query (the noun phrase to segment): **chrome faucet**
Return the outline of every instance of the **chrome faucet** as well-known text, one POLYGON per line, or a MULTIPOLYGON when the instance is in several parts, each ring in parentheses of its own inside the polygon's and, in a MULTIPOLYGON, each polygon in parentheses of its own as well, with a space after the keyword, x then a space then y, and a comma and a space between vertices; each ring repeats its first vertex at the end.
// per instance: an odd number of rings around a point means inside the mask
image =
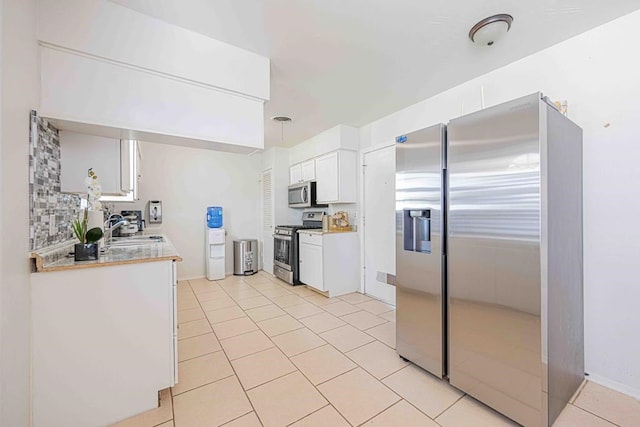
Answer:
POLYGON ((112 239, 112 234, 115 229, 123 225, 128 225, 129 221, 125 219, 122 215, 115 213, 110 214, 104 224, 105 229, 109 231, 109 235, 108 240, 105 236, 105 244, 107 247, 110 246, 112 239), (111 222, 115 218, 121 218, 113 223, 111 222))

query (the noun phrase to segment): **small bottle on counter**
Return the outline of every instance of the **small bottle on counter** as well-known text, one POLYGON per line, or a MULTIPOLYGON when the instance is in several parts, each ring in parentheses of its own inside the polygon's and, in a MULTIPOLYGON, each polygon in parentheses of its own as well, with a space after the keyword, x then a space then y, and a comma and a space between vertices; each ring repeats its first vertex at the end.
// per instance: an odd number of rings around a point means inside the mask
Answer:
POLYGON ((323 232, 329 232, 329 228, 330 220, 329 215, 326 215, 326 214, 322 216, 322 228, 323 232))

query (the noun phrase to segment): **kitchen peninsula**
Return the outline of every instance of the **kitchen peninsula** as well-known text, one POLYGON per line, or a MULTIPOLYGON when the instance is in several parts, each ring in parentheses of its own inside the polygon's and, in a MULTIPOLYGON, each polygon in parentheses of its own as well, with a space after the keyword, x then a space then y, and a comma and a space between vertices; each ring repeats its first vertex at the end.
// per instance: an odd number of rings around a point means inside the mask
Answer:
POLYGON ((176 307, 177 285, 176 263, 182 260, 166 236, 150 239, 145 235, 135 240, 114 244, 96 261, 77 262, 66 256, 73 242, 62 243, 53 248, 36 251, 31 254, 35 261, 35 270, 32 274, 33 364, 32 388, 33 392, 33 425, 107 425, 158 406, 158 392, 177 383, 177 330, 176 307))

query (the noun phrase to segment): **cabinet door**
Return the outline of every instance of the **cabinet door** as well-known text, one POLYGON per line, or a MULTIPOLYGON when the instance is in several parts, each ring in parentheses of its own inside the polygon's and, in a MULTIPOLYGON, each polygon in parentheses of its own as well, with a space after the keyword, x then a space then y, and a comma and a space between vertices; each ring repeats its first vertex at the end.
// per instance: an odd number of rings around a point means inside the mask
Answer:
POLYGON ((295 184, 302 181, 301 180, 302 176, 301 175, 301 166, 302 165, 298 164, 290 167, 290 179, 289 183, 291 184, 295 184))
POLYGON ((135 144, 130 140, 120 140, 120 189, 122 193, 133 191, 133 180, 135 173, 133 170, 135 155, 131 150, 135 150, 135 144))
POLYGON ((338 157, 338 153, 335 152, 316 159, 316 175, 317 203, 325 203, 334 202, 339 200, 339 190, 338 157))
POLYGON ((315 169, 315 160, 311 160, 303 163, 302 162, 300 166, 301 168, 301 177, 302 181, 308 181, 315 180, 316 176, 315 169))
POLYGON ((177 310, 178 306, 177 301, 177 262, 172 260, 172 278, 171 282, 172 294, 172 328, 171 332, 172 340, 172 345, 173 353, 172 351, 173 363, 172 369, 173 374, 172 379, 172 386, 178 382, 178 337, 177 310))
POLYGON ((324 292, 323 272, 322 246, 318 246, 304 243, 300 245, 299 252, 300 281, 305 284, 313 287, 324 292))

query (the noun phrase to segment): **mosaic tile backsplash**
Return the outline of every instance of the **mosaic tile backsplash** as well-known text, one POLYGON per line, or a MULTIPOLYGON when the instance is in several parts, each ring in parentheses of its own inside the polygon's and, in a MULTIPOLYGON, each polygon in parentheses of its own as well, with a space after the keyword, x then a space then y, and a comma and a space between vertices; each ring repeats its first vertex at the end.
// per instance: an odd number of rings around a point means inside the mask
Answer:
POLYGON ((35 250, 47 247, 69 239, 73 237, 71 226, 73 220, 78 217, 80 210, 80 196, 61 193, 60 163, 60 143, 57 129, 45 119, 38 117, 36 111, 32 111, 30 119, 29 183, 30 199, 30 250, 35 250), (55 232, 50 233, 50 221, 53 215, 55 232))

